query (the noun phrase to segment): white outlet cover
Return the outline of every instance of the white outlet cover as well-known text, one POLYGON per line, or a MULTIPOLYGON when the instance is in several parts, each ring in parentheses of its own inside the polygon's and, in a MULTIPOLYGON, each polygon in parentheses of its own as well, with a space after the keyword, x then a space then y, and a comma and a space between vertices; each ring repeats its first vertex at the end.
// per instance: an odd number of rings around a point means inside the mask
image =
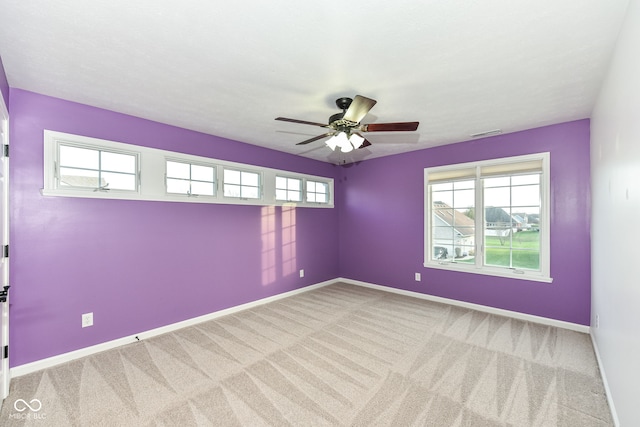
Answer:
POLYGON ((92 326, 93 324, 93 313, 84 313, 86 314, 82 314, 82 325, 83 329, 85 327, 92 326))

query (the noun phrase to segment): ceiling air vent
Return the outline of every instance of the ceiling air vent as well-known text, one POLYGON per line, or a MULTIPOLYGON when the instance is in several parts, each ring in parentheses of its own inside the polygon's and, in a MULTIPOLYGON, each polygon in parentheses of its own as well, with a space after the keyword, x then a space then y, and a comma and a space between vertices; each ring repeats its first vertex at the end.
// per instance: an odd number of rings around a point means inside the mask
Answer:
POLYGON ((496 129, 494 130, 493 130, 477 133, 469 135, 473 138, 476 138, 492 136, 497 135, 502 133, 502 130, 500 129, 496 129))

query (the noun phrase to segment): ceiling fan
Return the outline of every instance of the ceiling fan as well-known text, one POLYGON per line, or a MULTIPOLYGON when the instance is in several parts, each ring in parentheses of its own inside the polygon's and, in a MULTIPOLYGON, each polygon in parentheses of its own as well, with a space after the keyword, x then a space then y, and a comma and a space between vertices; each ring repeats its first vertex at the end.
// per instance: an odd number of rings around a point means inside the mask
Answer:
POLYGON ((306 121, 282 117, 278 117, 274 120, 311 125, 331 129, 328 132, 295 144, 304 145, 325 138, 332 137, 325 143, 333 150, 339 147, 342 152, 347 152, 372 145, 360 132, 416 131, 420 122, 377 123, 365 124, 360 123, 377 101, 357 94, 354 99, 343 97, 336 99, 336 106, 344 111, 330 116, 327 124, 306 121))

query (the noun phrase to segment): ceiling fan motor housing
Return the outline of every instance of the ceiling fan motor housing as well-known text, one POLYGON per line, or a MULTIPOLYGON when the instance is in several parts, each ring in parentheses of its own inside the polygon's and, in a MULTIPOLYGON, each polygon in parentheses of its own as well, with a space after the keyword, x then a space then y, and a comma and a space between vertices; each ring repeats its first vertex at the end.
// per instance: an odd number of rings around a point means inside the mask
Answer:
POLYGON ((330 116, 328 124, 335 124, 337 130, 346 130, 341 128, 346 128, 351 127, 350 124, 352 123, 346 123, 346 120, 344 123, 340 122, 343 118, 346 113, 352 102, 352 98, 346 97, 340 97, 335 102, 338 108, 342 109, 343 111, 330 116))
POLYGON ((339 98, 335 101, 338 108, 339 108, 346 111, 350 106, 353 100, 351 98, 347 97, 343 97, 339 98))

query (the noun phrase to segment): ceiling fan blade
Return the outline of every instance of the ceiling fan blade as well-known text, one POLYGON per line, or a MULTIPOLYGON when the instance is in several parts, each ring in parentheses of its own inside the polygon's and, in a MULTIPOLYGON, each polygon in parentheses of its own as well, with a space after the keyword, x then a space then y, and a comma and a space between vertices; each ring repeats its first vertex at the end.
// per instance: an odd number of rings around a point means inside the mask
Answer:
POLYGON ((305 145, 318 140, 331 136, 335 133, 334 132, 330 132, 328 133, 311 138, 307 140, 298 143, 295 145, 305 145))
POLYGON ((358 95, 356 95, 346 112, 343 118, 344 119, 358 124, 378 101, 375 100, 358 95))
POLYGON ((365 139, 365 141, 363 143, 358 149, 361 149, 372 145, 369 141, 365 139))
POLYGON ((315 126, 324 127, 328 127, 328 124, 306 121, 294 119, 282 117, 277 117, 275 120, 290 122, 294 123, 311 125, 315 126))
POLYGON ((419 125, 419 122, 400 122, 396 123, 374 123, 362 125, 359 129, 365 132, 375 132, 398 131, 416 131, 419 125))

